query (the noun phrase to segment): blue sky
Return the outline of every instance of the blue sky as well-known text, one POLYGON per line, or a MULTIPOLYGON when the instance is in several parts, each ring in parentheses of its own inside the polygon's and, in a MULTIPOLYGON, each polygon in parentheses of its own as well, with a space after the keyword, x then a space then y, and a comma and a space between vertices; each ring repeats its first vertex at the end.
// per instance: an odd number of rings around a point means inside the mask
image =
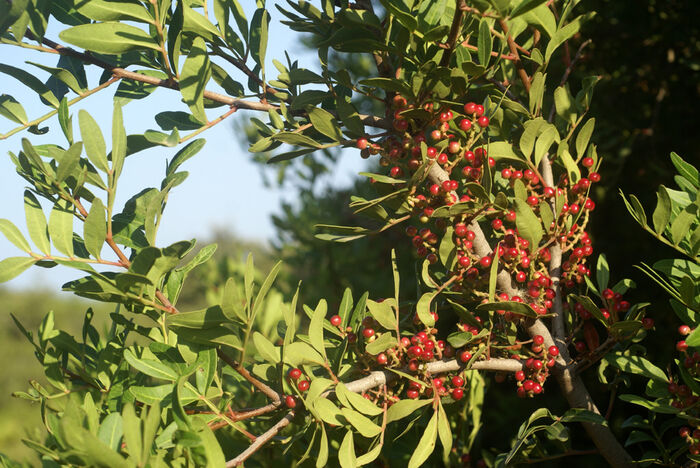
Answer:
MULTIPOLYGON (((293 191, 264 186, 260 166, 253 163, 242 136, 237 133, 234 120, 246 119, 254 113, 241 111, 202 134, 207 143, 203 150, 182 167, 190 173, 188 180, 171 193, 158 236, 158 245, 165 245, 178 240, 193 238, 205 240, 215 229, 225 229, 241 237, 265 242, 274 237, 270 215, 277 211, 282 199, 293 200, 293 191)), ((0 218, 9 219, 26 234, 22 196, 26 182, 16 174, 14 167, 7 155, 8 151, 18 152, 23 137, 28 138, 35 144, 49 143, 66 144, 55 117, 44 123, 51 129, 46 135, 38 136, 24 131, 0 142, 0 218)), ((158 187, 164 175, 166 160, 172 158, 179 148, 158 147, 128 158, 118 189, 117 206, 121 207, 129 197, 147 187, 158 187)), ((163 110, 187 110, 176 91, 158 88, 149 98, 131 102, 123 108, 127 133, 141 133, 147 129, 160 129, 152 117, 163 110)), ((304 67, 318 69, 316 55, 298 44, 296 34, 279 23, 281 16, 269 1, 268 9, 271 14, 269 44, 267 58, 269 75, 276 71, 272 65, 273 57, 283 62, 285 50, 304 67)), ((106 140, 111 141, 112 98, 117 86, 116 82, 111 87, 83 100, 70 108, 74 118, 74 131, 77 135, 77 111, 84 108, 99 122, 106 140)), ((65 282, 76 277, 75 272, 59 267, 48 270, 33 267, 5 285, 15 288, 33 288, 38 285, 56 290, 65 282)), ((35 61, 54 67, 58 56, 36 52, 0 44, 1 61, 34 73, 44 81, 49 75, 24 62, 35 61)), ((46 114, 51 109, 41 104, 33 92, 9 76, 0 73, 0 94, 10 94, 23 104, 30 120, 46 114)), ((361 160, 356 152, 350 150, 328 183, 340 186, 348 184, 354 174, 360 170, 361 160)), ((0 235, 0 259, 23 254, 0 235)), ((5 133, 17 125, 0 116, 0 133, 5 133)), ((57 41, 60 24, 50 25, 47 37, 57 41)), ((100 73, 87 68, 89 85, 95 86, 100 73)), ((226 110, 221 108, 206 110, 210 120, 226 110)))

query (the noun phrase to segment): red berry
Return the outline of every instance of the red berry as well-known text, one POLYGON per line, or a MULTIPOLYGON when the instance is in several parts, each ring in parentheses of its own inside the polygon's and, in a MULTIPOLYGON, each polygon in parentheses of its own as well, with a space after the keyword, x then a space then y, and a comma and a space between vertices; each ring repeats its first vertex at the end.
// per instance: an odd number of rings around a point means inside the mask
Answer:
POLYGON ((645 317, 642 321, 643 328, 647 330, 651 330, 654 326, 654 321, 653 319, 649 317, 645 317))
POLYGON ((458 376, 454 376, 451 380, 453 386, 456 387, 462 387, 464 384, 464 380, 462 377, 458 376))
POLYGON ((522 381, 525 379, 525 375, 524 371, 520 370, 521 371, 516 371, 515 375, 515 379, 518 381, 522 381))
POLYGON ((460 400, 464 395, 464 390, 461 388, 456 388, 452 390, 451 395, 454 400, 460 400))
POLYGON ((297 387, 299 390, 303 392, 309 389, 310 385, 310 382, 307 380, 302 380, 298 382, 297 387))
POLYGON ((527 203, 531 206, 536 206, 539 202, 538 197, 533 195, 528 197, 527 198, 527 203))
POLYGON ((410 389, 406 391, 406 396, 411 399, 417 399, 419 398, 419 394, 418 390, 410 389))
POLYGON ((480 127, 485 128, 489 126, 490 121, 488 117, 486 116, 482 116, 478 118, 477 122, 480 127))
POLYGON ((480 265, 485 268, 489 267, 491 265, 492 261, 491 257, 487 256, 483 256, 479 261, 480 265))
POLYGON ((370 338, 375 335, 375 330, 371 328, 364 328, 362 332, 363 336, 366 338, 370 338))
POLYGON ((536 345, 541 345, 544 343, 544 339, 541 335, 537 335, 533 337, 533 343, 536 345))
POLYGON ((531 380, 527 380, 523 382, 523 389, 527 392, 532 391, 535 384, 535 382, 531 380))
POLYGON ((459 357, 461 361, 461 362, 465 363, 469 361, 471 359, 472 355, 471 353, 467 351, 464 351, 460 353, 459 357))
POLYGON ((589 168, 593 166, 594 165, 594 161, 593 158, 589 157, 585 157, 582 161, 582 165, 587 168, 589 168))
POLYGON ((503 224, 502 220, 497 218, 493 220, 491 224, 492 224, 493 229, 498 230, 499 230, 502 228, 503 224))
POLYGON ((457 141, 451 141, 448 146, 448 151, 453 154, 457 153, 461 150, 461 146, 459 142, 457 141))
POLYGON ((291 368, 288 373, 289 377, 293 379, 294 380, 296 380, 300 378, 302 374, 302 372, 300 369, 296 368, 291 368))
POLYGON ((296 407, 297 403, 297 402, 296 398, 292 395, 287 395, 285 398, 285 403, 288 408, 292 409, 296 407))
POLYGON ((367 139, 367 138, 362 137, 357 139, 356 144, 357 148, 362 150, 367 148, 369 143, 367 139))
POLYGON ((684 352, 687 350, 688 346, 685 340, 681 340, 676 343, 676 349, 680 352, 684 352))
POLYGON ((472 122, 470 120, 466 119, 462 119, 459 124, 460 129, 466 132, 470 130, 472 126, 472 122))
POLYGON ((478 103, 475 107, 474 112, 478 118, 479 117, 482 116, 484 112, 484 106, 479 104, 478 103))
POLYGON ((468 115, 474 114, 476 111, 476 104, 473 102, 469 102, 464 105, 464 107, 465 113, 468 115))
POLYGON ((558 347, 553 345, 548 348, 548 354, 551 356, 556 356, 559 354, 559 350, 558 347))
POLYGON ((683 336, 687 336, 691 331, 690 327, 687 325, 681 325, 678 329, 679 334, 683 336))
POLYGON ((381 354, 377 355, 376 360, 379 365, 383 365, 387 364, 388 360, 388 358, 386 354, 384 353, 379 353, 381 354))
POLYGON ((334 315, 330 318, 330 322, 332 325, 337 327, 341 325, 342 321, 342 318, 338 315, 334 315))
POLYGON ((437 150, 435 147, 429 146, 431 147, 427 147, 427 157, 431 159, 435 159, 437 156, 437 150))
POLYGON ((591 182, 599 182, 601 179, 600 174, 596 172, 593 172, 589 173, 588 177, 591 182))

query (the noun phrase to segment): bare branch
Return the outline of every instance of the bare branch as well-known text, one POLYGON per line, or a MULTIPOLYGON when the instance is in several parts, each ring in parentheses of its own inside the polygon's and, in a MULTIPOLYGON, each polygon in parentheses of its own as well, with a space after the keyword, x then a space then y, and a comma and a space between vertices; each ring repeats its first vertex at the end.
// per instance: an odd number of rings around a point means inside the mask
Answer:
POLYGON ((270 440, 283 428, 290 424, 295 415, 295 411, 290 411, 287 415, 267 431, 263 434, 256 438, 254 442, 243 452, 234 458, 226 462, 226 467, 229 468, 241 465, 242 463, 257 451, 266 443, 270 440))
POLYGON ((222 360, 259 390, 275 402, 281 401, 281 395, 273 389, 250 374, 243 366, 219 349, 217 349, 217 354, 221 360, 222 360))

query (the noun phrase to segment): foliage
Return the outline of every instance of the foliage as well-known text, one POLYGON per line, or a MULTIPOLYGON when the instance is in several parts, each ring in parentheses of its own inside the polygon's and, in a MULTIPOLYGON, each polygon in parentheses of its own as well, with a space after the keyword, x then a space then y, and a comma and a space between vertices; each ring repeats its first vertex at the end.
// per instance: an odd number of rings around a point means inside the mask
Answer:
MULTIPOLYGON (((632 374, 649 380, 647 394, 659 395, 672 379, 646 357, 641 342, 653 325, 642 304, 632 304, 622 296, 633 284, 628 280, 613 281, 605 255, 595 256, 587 225, 595 206, 589 191, 600 180, 598 147, 590 142, 597 122, 588 116, 597 76, 573 84, 567 81, 586 44, 575 37, 591 15, 575 0, 383 1, 376 8, 368 1, 320 1, 320 7, 301 0, 277 6, 291 30, 308 34, 318 48, 320 70, 301 69, 291 58, 266 68, 269 13, 263 0, 249 20, 238 1, 61 1, 3 3, 2 43, 60 55, 57 67, 39 67, 51 76, 44 82, 22 70, 3 65, 0 70, 27 85, 50 109, 47 115, 30 121, 18 98, 2 96, 0 114, 19 125, 0 138, 21 132, 46 133, 45 120, 57 114, 64 143, 36 145, 26 138, 10 157, 29 186, 24 196, 28 239, 9 221, 0 219, 0 232, 24 254, 0 261, 0 281, 7 281, 31 267, 68 267, 83 275, 63 286, 68 292, 112 306, 107 330, 99 331, 89 308, 78 336, 56 328, 50 312, 34 333, 17 323, 34 348, 48 382, 16 395, 40 404, 46 435, 25 442, 49 465, 118 466, 237 466, 248 460, 265 466, 289 454, 300 464, 359 466, 381 459, 403 465, 472 463, 500 466, 595 453, 616 467, 634 463, 594 402, 580 375, 599 362, 597 380, 613 393, 632 374), (378 172, 360 174, 373 181, 374 194, 353 193, 348 208, 367 218, 352 226, 319 224, 316 239, 344 244, 404 228, 416 257, 416 290, 401 287, 414 281, 399 272, 396 248, 369 279, 390 288, 379 297, 344 289, 342 295, 302 304, 298 288, 285 299, 275 285, 282 264, 276 263, 261 275, 249 255, 245 266, 227 262, 211 267, 215 243, 194 252, 194 239, 159 247, 156 238, 170 192, 188 177, 183 168, 205 145, 199 135, 241 109, 261 113, 249 120, 256 131, 250 152, 269 154, 268 163, 280 163, 332 148, 357 146, 362 157, 378 156, 378 172), (480 441, 488 373, 515 389, 513 397, 541 399, 548 378, 556 380, 570 408, 556 413, 540 407, 511 435, 509 448, 483 446, 480 441), (145 148, 173 148, 160 188, 145 188, 120 207, 114 202, 123 168, 145 148), (126 135, 123 105, 134 99, 146 99, 158 86, 178 91, 190 112, 161 111, 155 117, 162 130, 126 135), (109 142, 103 137, 104 125, 76 104, 117 82, 109 142), (197 309, 180 300, 185 282, 199 273, 201 278, 227 278, 218 285, 198 280, 207 305, 197 309), (377 65, 371 76, 359 78, 338 67, 343 54, 364 54, 377 65), (64 25, 58 38, 73 49, 44 36, 49 18, 64 25), (98 84, 87 84, 85 66, 104 70, 98 84), (573 441, 568 432, 580 422, 589 437, 573 441), (596 449, 578 449, 590 440, 596 449), (211 109, 224 108, 210 121, 211 109)), ((694 227, 697 223, 697 202, 660 199, 653 225, 658 237, 696 255, 694 227)), ((658 411, 685 414, 695 401, 674 406, 626 393, 618 398, 658 411)), ((695 307, 695 291, 682 279, 673 289, 686 307, 695 307)), ((669 462, 674 440, 667 449, 644 455, 643 462, 669 462)), ((698 173, 676 159, 688 185, 698 173)), ((630 200, 637 220, 645 221, 638 203, 630 200)), ((334 291, 314 291, 310 296, 321 297, 334 291)), ((672 457, 686 456, 682 446, 672 457)))

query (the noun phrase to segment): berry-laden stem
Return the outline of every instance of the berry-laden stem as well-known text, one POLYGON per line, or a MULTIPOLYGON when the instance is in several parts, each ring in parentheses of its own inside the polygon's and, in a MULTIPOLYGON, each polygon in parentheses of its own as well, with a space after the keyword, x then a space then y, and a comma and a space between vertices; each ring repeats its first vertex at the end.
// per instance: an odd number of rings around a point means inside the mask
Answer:
MULTIPOLYGON (((560 351, 556 364, 552 372, 571 408, 582 408, 600 415, 600 413, 581 378, 574 373, 574 368, 565 343, 561 340, 561 346, 557 345, 560 351)), ((618 467, 633 467, 633 461, 608 427, 587 423, 582 423, 584 428, 599 450, 611 466, 618 467)), ((540 319, 531 320, 527 330, 530 336, 541 335, 544 339, 544 346, 548 347, 556 344, 549 329, 540 319)), ((475 238, 473 242, 475 251, 481 256, 489 255, 492 251, 491 247, 477 222, 472 222, 469 228, 475 232, 475 238)), ((563 304, 561 287, 557 282, 555 290, 556 295, 553 301, 554 323, 561 320, 561 324, 553 325, 554 329, 563 330, 563 304)), ((442 184, 444 180, 449 180, 449 176, 438 164, 433 164, 428 171, 428 179, 433 183, 442 184)), ((510 295, 515 289, 512 284, 512 276, 505 270, 497 275, 497 287, 510 295)), ((553 186, 551 165, 547 156, 542 161, 542 172, 545 177, 544 181, 547 186, 553 186)), ((550 251, 552 255, 550 267, 560 268, 561 264, 561 249, 550 251)))

